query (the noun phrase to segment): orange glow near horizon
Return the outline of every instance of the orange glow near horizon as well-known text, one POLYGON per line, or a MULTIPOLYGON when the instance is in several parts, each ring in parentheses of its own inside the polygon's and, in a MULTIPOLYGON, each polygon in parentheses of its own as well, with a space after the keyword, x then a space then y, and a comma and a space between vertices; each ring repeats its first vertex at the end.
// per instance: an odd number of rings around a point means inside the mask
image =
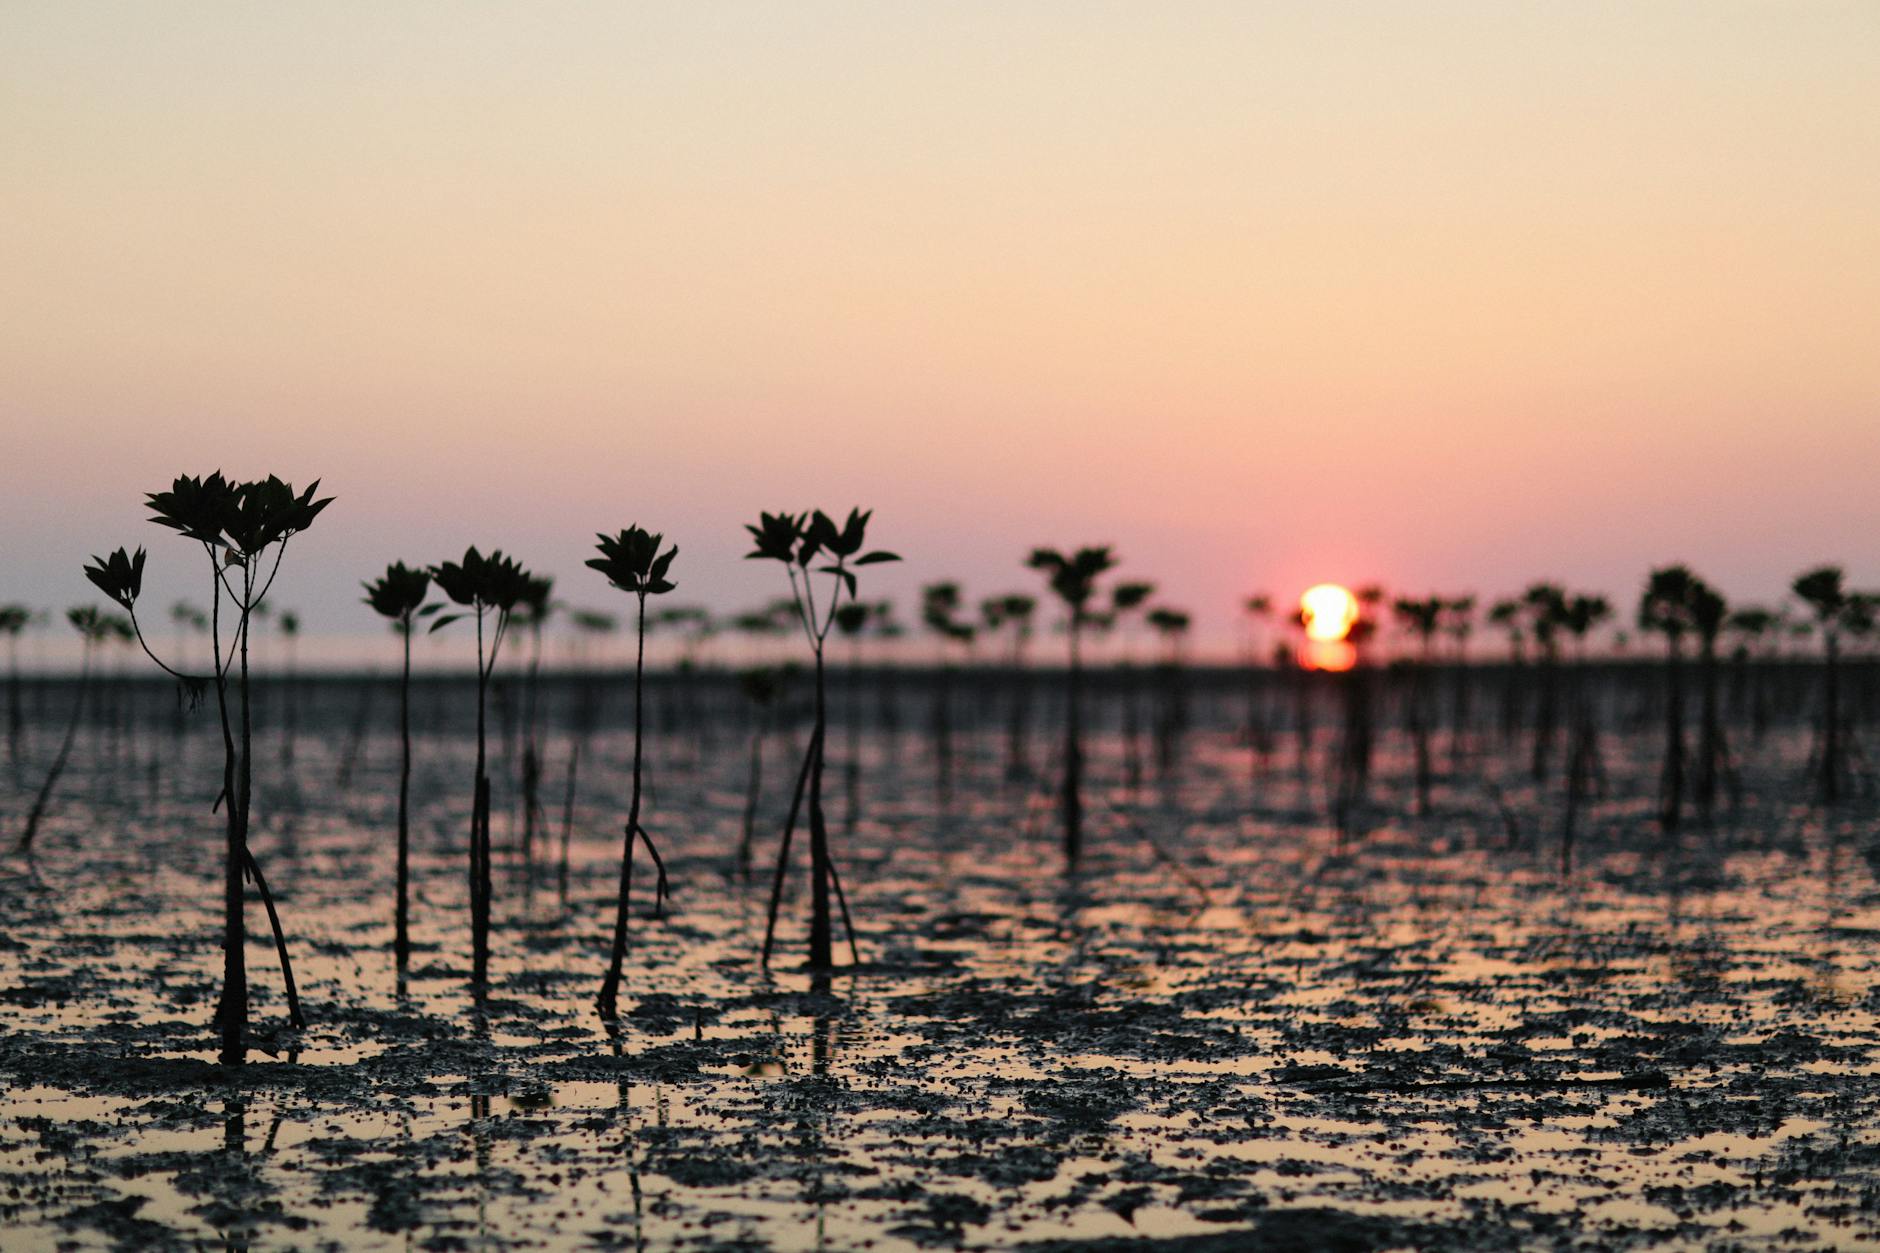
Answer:
POLYGON ((1298 663, 1303 669, 1333 672, 1342 672, 1352 669, 1356 665, 1357 655, 1355 646, 1347 640, 1309 640, 1303 644, 1298 653, 1298 663))
POLYGON ((1335 583, 1321 583, 1310 588, 1301 595, 1300 605, 1305 631, 1309 640, 1322 643, 1343 642, 1360 615, 1357 599, 1349 589, 1335 583))

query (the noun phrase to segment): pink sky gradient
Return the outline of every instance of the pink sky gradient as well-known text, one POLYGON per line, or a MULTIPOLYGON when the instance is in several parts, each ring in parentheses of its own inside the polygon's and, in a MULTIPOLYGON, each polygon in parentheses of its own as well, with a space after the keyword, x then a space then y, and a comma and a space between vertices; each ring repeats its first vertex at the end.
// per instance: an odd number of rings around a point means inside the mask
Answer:
POLYGON ((56 606, 92 599, 77 571, 87 555, 123 543, 150 546, 153 596, 198 595, 188 548, 142 522, 141 497, 181 471, 321 477, 340 500, 291 554, 280 597, 320 633, 374 630, 355 588, 392 557, 424 562, 495 544, 560 577, 569 601, 604 606, 617 597, 581 565, 593 532, 641 521, 678 541, 680 596, 735 610, 774 595, 774 570, 742 562, 742 524, 764 508, 875 506, 877 539, 909 559, 876 585, 908 601, 917 583, 953 576, 974 596, 1036 587, 1021 558, 1031 545, 1107 542, 1222 641, 1241 595, 1329 580, 1495 595, 1545 575, 1630 600, 1649 565, 1685 560, 1736 598, 1774 600, 1801 566, 1835 559, 1862 585, 1880 580, 1880 7, 1733 3, 977 5, 321 6, 11 4, 0 10, 0 514, 9 556, 0 598, 56 606))

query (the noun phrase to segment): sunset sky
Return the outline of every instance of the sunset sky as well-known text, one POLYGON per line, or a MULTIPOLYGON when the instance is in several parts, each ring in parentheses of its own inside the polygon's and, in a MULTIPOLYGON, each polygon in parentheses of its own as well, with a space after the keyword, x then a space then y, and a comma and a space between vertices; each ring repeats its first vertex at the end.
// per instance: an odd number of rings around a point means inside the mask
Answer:
POLYGON ((93 4, 14 1, 0 8, 0 511, 8 554, 0 598, 53 607, 94 599, 78 570, 89 553, 143 542, 158 603, 201 593, 187 546, 142 521, 141 497, 181 471, 323 479, 339 501, 290 555, 280 598, 323 634, 375 631, 356 584, 394 558, 425 562, 495 544, 556 575, 575 604, 621 601, 581 565, 594 531, 641 521, 678 541, 680 597, 735 610, 779 592, 775 569, 742 562, 742 524, 763 508, 875 506, 875 540, 909 559, 875 585, 908 601, 917 583, 955 576, 972 596, 1035 586, 1019 562, 1031 545, 1107 542, 1224 641, 1240 595, 1330 580, 1497 594, 1544 575, 1631 600, 1648 564, 1685 560, 1737 598, 1773 599, 1802 565, 1838 559, 1860 585, 1880 578, 1880 6, 1871 3, 755 4, 93 4))

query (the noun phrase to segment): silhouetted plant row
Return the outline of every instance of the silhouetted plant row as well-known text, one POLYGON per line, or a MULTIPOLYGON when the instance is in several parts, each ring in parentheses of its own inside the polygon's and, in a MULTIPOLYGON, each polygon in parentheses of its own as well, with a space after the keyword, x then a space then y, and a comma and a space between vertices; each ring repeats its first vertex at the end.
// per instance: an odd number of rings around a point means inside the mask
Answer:
MULTIPOLYGON (((211 666, 197 674, 159 658, 138 616, 146 562, 142 547, 94 558, 83 572, 124 614, 77 608, 67 616, 83 642, 81 673, 64 733, 26 821, 20 847, 30 849, 66 766, 94 681, 94 652, 112 638, 134 641, 193 704, 213 695, 224 754, 215 808, 224 821, 223 986, 215 1014, 225 1063, 242 1062, 248 1041, 245 894, 252 883, 270 921, 292 1026, 304 1025, 284 926, 248 839, 254 827, 254 684, 249 651, 289 545, 332 501, 272 477, 241 483, 214 473, 147 496, 153 521, 199 547, 207 567, 207 611, 180 601, 169 614, 180 635, 206 633, 211 666)), ((472 989, 480 1000, 489 988, 494 888, 490 736, 493 701, 505 755, 521 739, 522 860, 533 874, 535 835, 546 828, 539 729, 543 626, 554 612, 553 583, 501 552, 467 548, 460 559, 416 566, 396 561, 365 586, 365 602, 401 636, 393 950, 401 974, 411 959, 412 642, 418 627, 473 626, 476 651, 475 751, 465 830, 472 989), (509 635, 520 625, 530 641, 519 704, 494 683, 509 635)), ((1273 680, 1248 685, 1242 729, 1257 780, 1274 750, 1274 685, 1288 689, 1303 772, 1312 749, 1316 691, 1338 694, 1327 777, 1332 816, 1344 831, 1369 802, 1380 693, 1392 694, 1412 750, 1414 814, 1435 812, 1438 780, 1476 771, 1481 751, 1466 670, 1478 603, 1470 596, 1389 597, 1374 587, 1359 589, 1348 670, 1312 676, 1293 663, 1305 617, 1277 623, 1271 596, 1247 598, 1249 674, 1270 651, 1273 680), (1384 688, 1370 678, 1387 612, 1404 640, 1384 688), (1437 752, 1448 697, 1447 767, 1437 752)), ((760 515, 748 557, 782 565, 790 594, 728 623, 754 640, 799 632, 809 651, 810 723, 771 877, 762 960, 770 962, 797 828, 807 828, 810 968, 831 968, 839 912, 851 962, 861 957, 834 849, 825 786, 831 751, 830 636, 848 640, 843 777, 851 826, 859 809, 864 640, 902 636, 889 603, 861 599, 861 569, 899 557, 864 545, 871 513, 853 509, 841 525, 822 511, 760 515)), ((1015 682, 1002 695, 1006 780, 1049 778, 1066 866, 1077 867, 1086 847, 1091 638, 1115 637, 1118 666, 1105 680, 1119 710, 1123 796, 1134 794, 1144 772, 1132 624, 1140 620, 1162 641, 1153 676, 1157 773, 1173 774, 1189 719, 1185 611, 1153 602, 1154 584, 1104 581, 1118 563, 1110 548, 1034 549, 1027 562, 1060 606, 1066 639, 1061 746, 1041 775, 1027 747, 1033 685, 1015 682)), ((1724 710, 1724 670, 1794 625, 1770 610, 1729 607, 1718 592, 1681 565, 1652 571, 1634 615, 1637 629, 1663 638, 1664 749, 1658 777, 1657 825, 1675 832, 1689 810, 1705 821, 1739 786, 1724 710), (1688 734, 1694 683, 1696 742, 1688 734)), ((1606 786, 1588 640, 1613 614, 1605 598, 1541 582, 1485 613, 1508 639, 1497 724, 1504 742, 1527 728, 1526 774, 1544 784, 1565 741, 1561 867, 1570 870, 1578 815, 1606 786)), ((637 525, 599 536, 591 568, 634 600, 633 754, 611 937, 595 1003, 603 1017, 614 1018, 627 954, 636 848, 652 860, 656 914, 670 891, 665 861, 650 831, 646 638, 657 629, 680 637, 679 672, 693 672, 719 623, 692 606, 654 612, 648 600, 670 594, 677 548, 637 525)), ((936 787, 944 807, 955 783, 956 666, 979 675, 982 658, 1009 674, 1030 668, 1037 599, 1019 592, 983 598, 974 614, 956 582, 925 587, 920 620, 944 647, 931 688, 936 787)), ((1822 642, 1822 695, 1808 774, 1819 801, 1842 799, 1855 783, 1855 740, 1841 672, 1845 642, 1872 636, 1880 598, 1847 590, 1839 568, 1820 567, 1792 584, 1822 642)), ((788 674, 762 666, 739 677, 753 725, 738 864, 748 868, 758 811, 763 743, 788 674)), ((576 704, 561 815, 563 895, 579 760, 598 719, 596 694, 576 704)), ((0 630, 12 643, 8 688, 8 742, 16 764, 24 724, 16 641, 34 618, 21 607, 0 607, 0 630)), ((299 619, 286 612, 274 618, 287 649, 282 761, 290 769, 300 712, 292 649, 299 619)), ((696 683, 664 703, 669 731, 693 725, 706 751, 696 683)), ((875 670, 879 725, 898 734, 891 670, 875 670)), ((614 630, 613 615, 582 609, 567 615, 581 640, 614 630)), ((362 698, 341 772, 349 771, 370 712, 362 698)), ((969 718, 983 725, 989 703, 974 676, 969 718)), ((1522 838, 1517 818, 1501 800, 1511 844, 1522 838)))

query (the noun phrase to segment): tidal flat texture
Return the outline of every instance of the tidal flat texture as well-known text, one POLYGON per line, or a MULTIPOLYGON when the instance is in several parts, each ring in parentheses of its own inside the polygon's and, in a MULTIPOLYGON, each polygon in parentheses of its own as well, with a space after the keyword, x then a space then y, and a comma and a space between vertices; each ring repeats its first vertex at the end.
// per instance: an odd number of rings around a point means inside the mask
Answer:
MULTIPOLYGON (((1410 818, 1409 749, 1388 732, 1363 818, 1343 835, 1329 827, 1318 750, 1303 773, 1283 748, 1262 768, 1205 703, 1164 773, 1146 751, 1140 787, 1127 788, 1116 726, 1093 738, 1088 855, 1068 878, 1056 846, 1046 735, 1029 748, 1033 777, 1009 778, 1002 730, 958 731, 944 804, 928 735, 867 730, 852 798, 843 765, 858 736, 832 740, 829 815, 862 962, 816 978, 803 967, 802 864, 786 894, 777 960, 759 968, 770 869, 804 733, 770 736, 749 879, 736 868, 750 762, 743 724, 665 726, 650 744, 648 821, 671 867, 673 901, 661 920, 640 874, 618 1033, 592 1010, 611 933, 631 737, 604 729, 583 754, 564 873, 561 844, 568 733, 543 735, 543 805, 525 864, 516 736, 495 748, 498 863, 492 992, 480 1007, 469 994, 464 862, 472 746, 463 730, 434 725, 415 744, 413 963, 400 980, 390 943, 397 744, 382 728, 350 747, 344 716, 302 725, 290 763, 272 726, 258 744, 254 848, 281 903, 310 1027, 290 1034, 264 913, 250 905, 257 1053, 239 1072, 218 1068, 209 1020, 220 984, 218 745, 200 714, 181 733, 89 727, 33 856, 0 860, 0 1246, 7 1248, 667 1249, 1054 1248, 1253 1249, 1880 1248, 1880 844, 1870 800, 1823 812, 1803 805, 1806 734, 1784 732, 1741 754, 1742 799, 1714 824, 1663 836, 1650 816, 1656 742, 1644 727, 1607 740, 1608 798, 1583 815, 1575 867, 1561 877, 1559 784, 1533 785, 1519 751, 1484 742, 1445 767, 1429 817, 1410 818)), ((30 726, 4 813, 17 826, 54 731, 30 726)))

